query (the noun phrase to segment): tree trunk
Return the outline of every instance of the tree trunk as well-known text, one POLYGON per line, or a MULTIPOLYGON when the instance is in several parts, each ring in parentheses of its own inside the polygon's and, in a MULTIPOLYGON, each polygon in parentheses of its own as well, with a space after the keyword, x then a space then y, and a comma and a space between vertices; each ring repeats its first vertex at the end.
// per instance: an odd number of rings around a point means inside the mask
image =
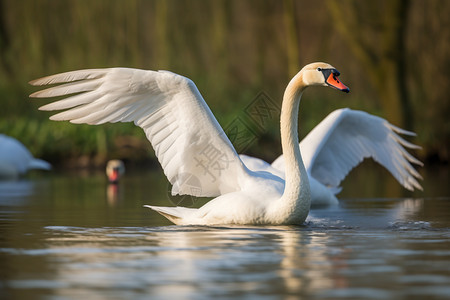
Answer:
POLYGON ((285 0, 283 3, 283 18, 284 20, 286 33, 288 66, 289 76, 290 77, 294 76, 298 71, 300 67, 299 56, 299 49, 298 33, 296 24, 295 15, 295 2, 292 0, 285 0))
POLYGON ((370 10, 370 14, 359 9, 359 1, 340 2, 329 0, 328 7, 339 32, 345 38, 354 54, 361 63, 367 76, 379 93, 380 101, 386 118, 392 123, 405 128, 412 128, 413 123, 411 107, 406 82, 407 71, 405 61, 406 57, 405 40, 405 34, 410 0, 386 0, 376 9, 370 10), (376 34, 367 34, 375 29, 376 34))

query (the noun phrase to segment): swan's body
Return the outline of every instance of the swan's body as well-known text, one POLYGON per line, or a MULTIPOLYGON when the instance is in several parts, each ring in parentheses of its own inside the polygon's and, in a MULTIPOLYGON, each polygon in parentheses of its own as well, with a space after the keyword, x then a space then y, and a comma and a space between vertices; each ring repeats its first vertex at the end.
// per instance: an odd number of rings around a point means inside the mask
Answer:
MULTIPOLYGON (((390 172, 404 188, 409 190, 422 189, 416 178, 422 178, 410 163, 422 165, 422 163, 409 154, 405 148, 417 149, 419 147, 408 142, 401 138, 398 134, 414 135, 414 133, 403 130, 391 124, 384 119, 361 111, 346 109, 338 109, 330 114, 307 135, 300 143, 300 147, 305 167, 309 177, 311 188, 311 203, 316 206, 337 204, 338 200, 335 195, 341 191, 340 183, 354 167, 361 163, 363 159, 371 157, 390 172)), ((250 170, 270 172, 284 179, 284 159, 282 154, 271 164, 257 158, 241 155, 242 160, 250 170)))
POLYGON ((47 170, 51 169, 51 165, 47 162, 43 160, 34 158, 30 152, 22 143, 15 139, 0 133, 0 179, 13 179, 17 178, 32 169, 40 169, 47 170))
POLYGON ((303 164, 298 143, 297 123, 300 98, 305 88, 314 85, 325 86, 329 85, 341 90, 348 92, 348 88, 337 80, 338 71, 324 62, 306 65, 290 82, 284 93, 281 116, 281 132, 282 148, 286 163, 284 180, 268 172, 255 172, 248 169, 241 160, 192 81, 182 76, 166 71, 157 72, 122 68, 83 70, 54 75, 33 81, 30 84, 39 85, 70 82, 32 94, 31 97, 50 97, 79 93, 73 96, 41 107, 42 110, 67 110, 52 116, 52 120, 69 120, 74 123, 101 124, 107 122, 133 122, 144 130, 153 147, 167 177, 173 186, 172 193, 216 197, 200 208, 168 207, 147 206, 160 213, 176 224, 302 224, 309 213, 310 203, 310 191, 307 173, 303 164), (186 184, 187 178, 199 184, 195 188, 190 184, 186 184))

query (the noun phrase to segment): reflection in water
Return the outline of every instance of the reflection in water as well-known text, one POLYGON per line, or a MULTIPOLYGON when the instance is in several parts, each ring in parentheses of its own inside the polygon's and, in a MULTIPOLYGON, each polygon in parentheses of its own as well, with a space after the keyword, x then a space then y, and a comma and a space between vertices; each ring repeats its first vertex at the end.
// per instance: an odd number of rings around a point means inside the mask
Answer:
POLYGON ((394 210, 395 220, 407 220, 414 219, 414 215, 415 215, 421 210, 422 210, 424 203, 424 199, 404 199, 397 204, 395 209, 394 210))
POLYGON ((17 289, 26 289, 41 284, 43 288, 54 281, 53 292, 63 297, 96 295, 100 290, 105 296, 128 297, 136 296, 190 298, 224 296, 228 298, 246 295, 271 296, 284 295, 288 298, 297 299, 301 296, 317 299, 358 298, 392 299, 399 295, 410 296, 417 292, 417 279, 422 278, 421 284, 441 287, 425 294, 441 296, 450 290, 441 286, 450 284, 450 275, 446 266, 450 259, 450 250, 444 250, 450 243, 440 232, 376 230, 360 231, 345 229, 319 229, 312 225, 304 227, 207 227, 189 226, 105 228, 46 227, 46 248, 17 251, 11 254, 26 256, 40 256, 48 260, 53 270, 48 274, 41 274, 47 281, 25 280, 11 280, 8 284, 17 289), (430 261, 436 260, 445 263, 430 267, 430 261), (429 251, 433 244, 444 249, 429 251), (408 290, 415 287, 414 293, 408 290), (428 278, 429 274, 436 274, 428 278))
POLYGON ((119 187, 119 183, 109 183, 107 186, 106 194, 107 196, 107 201, 110 206, 116 206, 120 198, 119 190, 120 191, 119 187))
POLYGON ((9 200, 13 199, 23 198, 32 194, 34 189, 34 184, 32 181, 21 179, 23 180, 19 180, 1 181, 0 179, 0 201, 9 200))
MULTIPOLYGON (((135 288, 142 285, 148 286, 147 292, 153 295, 194 295, 206 291, 216 294, 223 293, 233 295, 260 290, 272 294, 285 293, 295 295, 300 293, 306 294, 332 288, 338 282, 341 287, 346 278, 332 278, 340 264, 331 263, 327 246, 327 236, 323 233, 312 233, 300 227, 262 228, 221 227, 213 228, 196 227, 172 228, 168 227, 148 231, 142 228, 104 229, 94 229, 48 227, 50 236, 47 241, 55 246, 41 251, 61 261, 55 277, 61 286, 71 287, 81 284, 93 289, 116 288, 135 288), (134 276, 129 273, 130 268, 134 270, 134 276), (140 278, 139 283, 135 282, 136 276, 140 278), (132 243, 132 247, 124 245, 132 243)), ((61 290, 61 296, 67 296, 74 291, 71 288, 61 290)), ((335 250, 333 256, 339 255, 335 250)), ((333 257, 335 263, 339 258, 333 257)))
POLYGON ((280 234, 282 248, 283 258, 281 262, 280 274, 284 282, 284 286, 286 290, 291 292, 300 291, 311 293, 333 287, 336 279, 331 276, 336 265, 329 263, 326 250, 326 245, 329 238, 326 234, 317 232, 306 235, 300 235, 294 231, 286 231, 280 234), (301 248, 299 246, 304 244, 301 248))

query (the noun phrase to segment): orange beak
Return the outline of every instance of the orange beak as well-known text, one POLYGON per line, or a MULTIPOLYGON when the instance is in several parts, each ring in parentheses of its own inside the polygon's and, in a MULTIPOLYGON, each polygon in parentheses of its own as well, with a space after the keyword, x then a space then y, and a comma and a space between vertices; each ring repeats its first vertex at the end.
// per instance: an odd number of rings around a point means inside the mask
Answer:
POLYGON ((338 76, 341 74, 335 69, 323 69, 322 71, 326 79, 325 82, 330 86, 337 89, 347 93, 349 92, 349 88, 341 82, 338 78, 338 76))
POLYGON ((119 171, 117 169, 113 169, 113 170, 109 177, 109 181, 112 183, 117 182, 119 178, 119 171))
POLYGON ((349 88, 342 83, 332 72, 327 79, 326 82, 329 85, 339 90, 343 91, 347 93, 349 92, 349 88))

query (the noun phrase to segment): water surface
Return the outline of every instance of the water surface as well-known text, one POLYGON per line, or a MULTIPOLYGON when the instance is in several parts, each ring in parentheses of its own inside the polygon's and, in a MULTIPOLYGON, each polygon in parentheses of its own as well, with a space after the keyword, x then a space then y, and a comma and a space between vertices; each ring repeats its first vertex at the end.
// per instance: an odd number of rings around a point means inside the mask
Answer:
MULTIPOLYGON (((130 172, 118 187, 108 186, 103 174, 54 174, 34 177, 14 182, 0 182, 0 290, 2 299, 78 299, 82 297, 108 299, 228 299, 232 298, 253 299, 298 299, 302 297, 310 299, 448 299, 450 294, 450 198, 445 196, 446 190, 441 191, 444 196, 415 193, 408 197, 355 198, 350 195, 370 190, 376 196, 377 188, 367 186, 362 191, 357 178, 350 178, 351 183, 345 184, 339 207, 314 209, 303 226, 175 226, 151 210, 142 208, 142 204, 171 205, 171 198, 167 196, 167 182, 160 172, 130 172)), ((396 184, 376 182, 381 186, 388 187, 396 184)), ((431 180, 424 188, 439 184, 431 180)), ((199 199, 194 205, 202 205, 199 199)))

